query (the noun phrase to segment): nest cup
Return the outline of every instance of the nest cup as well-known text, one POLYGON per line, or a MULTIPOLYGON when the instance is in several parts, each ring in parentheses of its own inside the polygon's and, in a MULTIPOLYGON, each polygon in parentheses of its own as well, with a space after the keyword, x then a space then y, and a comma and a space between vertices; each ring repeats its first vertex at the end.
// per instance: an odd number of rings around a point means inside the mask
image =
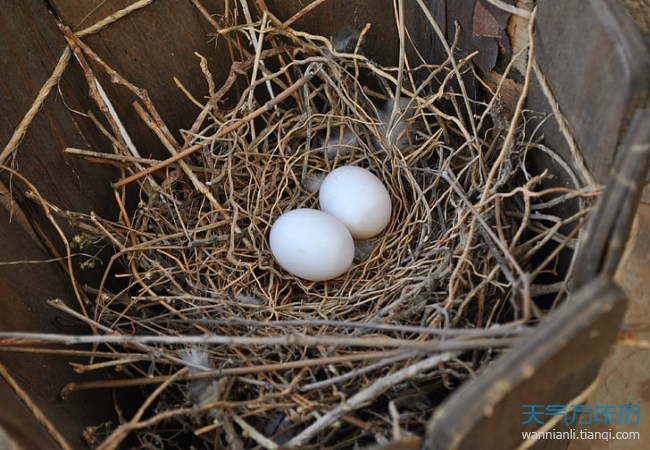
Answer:
MULTIPOLYGON (((167 267, 180 258, 187 263, 170 271, 191 295, 233 300, 237 307, 232 317, 241 317, 241 309, 248 302, 263 315, 272 311, 280 317, 310 316, 316 307, 332 318, 360 319, 398 300, 413 277, 434 281, 449 270, 449 252, 432 244, 445 226, 435 214, 435 188, 439 177, 422 164, 438 152, 442 131, 438 128, 422 147, 406 152, 393 146, 377 147, 378 123, 353 99, 362 93, 359 83, 332 60, 319 63, 324 83, 314 87, 305 85, 310 95, 319 95, 327 102, 343 97, 326 106, 326 112, 305 112, 295 105, 288 109, 283 104, 265 119, 269 122, 259 131, 239 131, 216 140, 197 137, 195 142, 208 143, 199 163, 209 175, 208 185, 214 200, 208 200, 185 180, 169 183, 164 196, 154 196, 135 215, 134 224, 137 229, 160 236, 176 234, 180 223, 187 230, 197 230, 191 236, 189 245, 168 246, 163 255, 154 248, 146 256, 157 259, 163 256, 163 265, 167 267), (337 279, 324 283, 314 283, 294 277, 281 269, 272 259, 268 244, 269 228, 282 213, 299 208, 318 208, 318 184, 328 172, 342 165, 355 165, 370 170, 388 187, 393 203, 393 215, 387 229, 378 237, 357 243, 357 256, 351 269, 337 279), (418 265, 420 259, 429 259, 433 264, 418 265), (174 198, 179 205, 170 205, 167 198, 174 198), (357 92, 346 92, 345 83, 357 92), (296 308, 303 313, 289 312, 296 308)), ((165 278, 156 288, 169 287, 170 279, 165 278)), ((409 113, 413 128, 417 119, 416 113, 409 113)), ((174 239, 186 245, 188 235, 174 239)), ((244 109, 239 104, 234 112, 244 109)), ((366 105, 375 106, 366 98, 366 105)), ((409 135, 406 139, 419 139, 409 135)))
MULTIPOLYGON (((369 30, 346 30, 330 38, 295 30, 263 7, 257 21, 215 27, 219 39, 241 57, 220 86, 200 58, 208 89, 200 100, 185 91, 198 110, 191 127, 181 130, 178 142, 146 93, 114 70, 68 29, 61 28, 86 76, 92 98, 105 114, 110 131, 95 120, 118 154, 92 156, 95 161, 118 161, 130 164, 115 185, 119 219, 56 209, 35 190, 33 196, 46 211, 59 213, 80 232, 71 242, 77 250, 110 249, 100 282, 84 288, 94 298, 87 302, 78 294, 82 314, 54 301, 51 305, 91 326, 94 332, 79 336, 51 336, 51 342, 94 343, 93 357, 121 361, 115 380, 70 382, 61 393, 67 398, 87 389, 139 386, 142 394, 129 421, 88 425, 86 439, 91 445, 149 447, 167 442, 180 447, 209 448, 220 445, 244 448, 350 448, 386 444, 435 446, 446 416, 456 418, 454 426, 470 428, 451 399, 439 406, 451 393, 489 365, 512 346, 512 368, 535 352, 532 326, 541 323, 539 336, 554 337, 545 317, 554 313, 569 328, 555 310, 573 289, 573 283, 597 275, 584 261, 618 262, 604 257, 608 246, 582 247, 580 238, 600 191, 584 162, 575 154, 570 162, 542 139, 543 114, 522 108, 534 75, 531 43, 535 12, 514 11, 529 22, 528 44, 512 54, 499 82, 477 69, 471 56, 459 57, 460 28, 448 43, 430 16, 425 26, 443 42, 441 64, 432 64, 407 44, 410 30, 398 19, 401 52, 395 66, 382 65, 364 54, 369 30), (393 206, 389 226, 375 238, 355 242, 355 262, 345 274, 324 282, 310 282, 287 273, 272 258, 268 242, 269 230, 279 215, 297 208, 318 208, 318 186, 326 174, 346 164, 369 169, 388 189, 393 206), (139 98, 135 111, 172 156, 156 160, 140 157, 109 106, 111 100, 94 87, 103 80, 92 71, 101 72, 139 98), (516 68, 523 70, 521 83, 511 90, 516 68), (130 195, 138 196, 136 208, 127 208, 130 195), (523 340, 532 342, 525 352, 516 350, 523 340)), ((458 394, 472 420, 481 421, 497 396, 489 397, 490 387, 472 391, 458 394)), ((626 159, 621 164, 638 170, 629 176, 639 184, 645 166, 626 159)), ((540 357, 516 373, 522 377, 545 361, 540 357)), ((628 224, 610 219, 612 227, 625 235, 628 224)), ((601 290, 619 299, 610 284, 599 280, 601 290)), ((621 196, 604 196, 614 206, 621 196)), ((508 378, 502 372, 494 384, 508 378)))
MULTIPOLYGON (((475 101, 465 94, 463 77, 477 78, 469 59, 407 69, 383 67, 359 53, 343 53, 323 37, 288 33, 265 23, 235 27, 230 33, 274 37, 277 48, 251 56, 238 67, 237 75, 249 80, 249 86, 237 93, 232 77, 205 103, 191 130, 184 131, 185 147, 197 150, 183 159, 184 166, 167 166, 164 179, 138 178, 143 195, 128 227, 93 217, 104 226, 91 238, 134 243, 120 251, 132 274, 126 303, 103 291, 94 316, 96 321, 120 327, 133 323, 150 333, 177 338, 176 343, 158 349, 183 360, 194 376, 218 378, 177 384, 161 395, 161 402, 178 402, 179 395, 195 407, 198 419, 187 431, 201 430, 201 440, 224 439, 221 428, 209 422, 235 416, 256 432, 256 443, 269 439, 283 445, 332 445, 344 436, 347 446, 374 442, 359 424, 339 425, 342 398, 367 422, 393 404, 413 420, 404 431, 420 435, 439 397, 493 357, 492 349, 510 345, 519 324, 544 316, 533 300, 538 274, 554 271, 561 248, 573 248, 594 193, 581 191, 580 186, 540 189, 548 174, 533 174, 527 164, 528 154, 549 152, 515 122, 516 131, 495 125, 492 116, 500 92, 493 92, 486 102, 475 101), (375 238, 356 242, 355 262, 345 274, 325 282, 308 282, 286 272, 273 260, 268 243, 269 228, 282 213, 299 208, 318 208, 318 184, 327 173, 343 165, 361 166, 375 174, 388 189, 394 209, 387 229, 375 238), (546 214, 547 208, 578 200, 582 208, 568 217, 546 214), (238 101, 229 109, 221 100, 234 92, 238 101), (234 401, 238 407, 222 409, 221 401, 234 401), (420 403, 407 400, 428 392, 420 403)), ((555 286, 543 292, 561 300, 565 290, 562 272, 555 286)), ((162 361, 154 372, 166 377, 178 370, 162 361)))

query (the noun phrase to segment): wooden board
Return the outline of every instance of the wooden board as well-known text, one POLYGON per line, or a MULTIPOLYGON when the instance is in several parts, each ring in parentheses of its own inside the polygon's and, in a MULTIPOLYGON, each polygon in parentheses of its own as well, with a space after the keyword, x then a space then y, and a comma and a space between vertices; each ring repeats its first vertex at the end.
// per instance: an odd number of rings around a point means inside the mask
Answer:
MULTIPOLYGON (((611 325, 620 323, 627 303, 622 292, 605 276, 592 281, 568 300, 550 319, 541 323, 533 335, 529 336, 478 376, 460 387, 434 414, 428 426, 425 449, 517 448, 523 443, 521 431, 536 431, 535 421, 524 427, 525 418, 523 405, 560 405, 569 405, 595 378, 601 364, 618 333, 618 327, 611 325)), ((553 441, 554 449, 567 442, 553 441)))
MULTIPOLYGON (((372 24, 364 41, 364 51, 367 56, 382 65, 396 65, 398 56, 398 41, 396 24, 392 0, 374 0, 369 2, 362 0, 328 0, 318 6, 291 25, 295 29, 328 37, 333 36, 346 26, 360 31, 368 24, 372 24)), ((266 0, 266 5, 279 19, 285 21, 306 6, 309 2, 298 0, 266 0)))
MULTIPOLYGON (((85 94, 81 80, 70 73, 63 81, 60 92, 53 90, 21 141, 14 158, 7 161, 33 182, 48 200, 63 207, 83 211, 95 210, 110 216, 110 209, 106 206, 112 194, 107 184, 111 171, 82 161, 65 158, 60 151, 66 146, 95 146, 101 149, 101 144, 71 109, 81 109, 78 97, 85 94)), ((54 68, 65 45, 44 2, 12 2, 4 6, 0 21, 0 69, 3 75, 0 79, 0 96, 3 100, 0 110, 0 143, 4 147, 54 68)), ((49 355, 23 354, 2 352, 0 360, 61 432, 69 437, 74 448, 82 447, 81 434, 85 426, 114 418, 107 393, 83 395, 66 404, 59 403, 58 393, 65 383, 75 376, 65 358, 49 355)), ((3 311, 0 315, 0 330, 61 331, 57 327, 58 315, 43 305, 47 299, 58 297, 68 301, 74 298, 64 272, 55 264, 0 265, 0 305, 3 311)), ((55 243, 55 235, 40 207, 24 197, 24 192, 29 188, 4 171, 0 176, 9 190, 3 189, 0 210, 0 261, 47 260, 52 257, 39 242, 35 229, 42 230, 55 243), (15 201, 7 201, 10 195, 15 201)), ((18 400, 9 391, 4 389, 0 404, 7 406, 18 400)), ((15 424, 4 415, 0 420, 14 436, 15 424)), ((32 439, 47 434, 34 428, 32 439)))
MULTIPOLYGON (((59 392, 67 382, 83 377, 74 373, 68 362, 72 359, 67 356, 31 353, 0 352, 0 361, 56 427, 61 434, 67 437, 75 448, 82 448, 81 433, 86 426, 99 424, 109 420, 115 420, 109 391, 84 392, 65 402, 60 401, 59 392)), ((87 327, 66 317, 46 305, 47 299, 60 298, 74 307, 70 284, 58 263, 26 263, 17 265, 0 264, 0 306, 2 310, 0 317, 0 331, 28 331, 58 333, 76 333, 87 332, 87 327)), ((0 262, 17 261, 44 261, 52 258, 17 221, 11 220, 10 212, 0 204, 0 224, 4 238, 0 240, 0 262)), ((0 422, 12 436, 15 432, 14 410, 3 407, 0 413, 0 422)), ((0 393, 0 404, 4 406, 20 402, 9 389, 2 389, 0 393)), ((40 440, 42 435, 48 434, 35 427, 32 438, 40 440)), ((99 374, 90 374, 94 378, 99 374)))
MULTIPOLYGON (((72 146, 105 148, 90 129, 85 119, 71 110, 84 111, 77 99, 85 95, 84 83, 78 75, 67 73, 63 80, 60 92, 54 89, 28 129, 16 152, 15 166, 39 188, 48 193, 48 199, 64 208, 73 208, 82 211, 93 209, 107 213, 108 209, 103 206, 109 193, 106 180, 110 177, 110 172, 89 163, 65 157, 60 153, 65 146, 72 146)), ((38 92, 53 70, 63 50, 64 42, 50 14, 41 2, 7 4, 0 19, 0 51, 3 56, 0 65, 3 76, 0 80, 0 96, 4 100, 0 112, 0 143, 4 146, 37 96, 38 92)), ((3 177, 7 183, 9 177, 4 172, 3 177)), ((22 191, 21 186, 17 185, 17 192, 22 191)))
MULTIPOLYGON (((217 85, 225 79, 230 69, 230 58, 224 39, 215 39, 215 30, 197 8, 187 1, 173 0, 158 0, 124 17, 98 33, 82 39, 111 67, 137 87, 146 89, 158 111, 172 133, 180 140, 179 129, 188 129, 200 111, 174 83, 175 76, 195 98, 203 102, 207 89, 207 83, 200 67, 200 60, 195 52, 204 56, 210 61, 209 67, 217 85)), ((169 156, 156 137, 137 115, 132 104, 138 98, 127 90, 112 83, 105 77, 101 77, 102 85, 140 154, 145 157, 164 157, 169 156)), ((125 7, 134 3, 130 0, 82 2, 71 0, 54 0, 50 2, 64 23, 74 30, 87 27, 125 7)), ((210 14, 217 20, 222 9, 214 7, 215 2, 205 2, 210 14)), ((93 102, 86 96, 81 101, 86 109, 94 107, 93 102)), ((73 71, 80 77, 80 67, 74 63, 73 71)), ((97 74, 101 73, 97 66, 90 64, 97 74)))
MULTIPOLYGON (((583 2, 547 1, 538 3, 537 25, 535 36, 537 60, 568 123, 588 167, 597 181, 604 182, 609 174, 617 155, 617 146, 620 142, 635 110, 645 105, 650 97, 650 54, 642 36, 620 2, 613 0, 590 0, 583 2)), ((572 161, 563 136, 559 132, 555 122, 550 121, 542 127, 548 146, 563 152, 566 161, 572 161)), ((545 98, 538 89, 534 89, 528 103, 533 110, 546 111, 548 107, 545 98)))

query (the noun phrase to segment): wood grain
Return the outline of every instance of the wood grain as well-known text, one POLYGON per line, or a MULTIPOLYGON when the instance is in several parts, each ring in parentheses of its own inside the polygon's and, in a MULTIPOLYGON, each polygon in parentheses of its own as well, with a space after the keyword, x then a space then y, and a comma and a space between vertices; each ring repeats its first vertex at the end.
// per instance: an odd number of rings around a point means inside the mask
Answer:
MULTIPOLYGON (((616 158, 617 147, 635 110, 645 104, 650 97, 650 53, 639 31, 619 2, 611 0, 592 0, 587 2, 539 2, 536 32, 537 57, 539 64, 551 87, 554 95, 568 121, 579 149, 596 181, 603 182, 608 176, 616 158)), ((551 122, 543 127, 549 148, 566 149, 562 137, 554 130, 555 124, 551 122)), ((545 101, 533 93, 529 102, 532 108, 543 111, 545 101)))

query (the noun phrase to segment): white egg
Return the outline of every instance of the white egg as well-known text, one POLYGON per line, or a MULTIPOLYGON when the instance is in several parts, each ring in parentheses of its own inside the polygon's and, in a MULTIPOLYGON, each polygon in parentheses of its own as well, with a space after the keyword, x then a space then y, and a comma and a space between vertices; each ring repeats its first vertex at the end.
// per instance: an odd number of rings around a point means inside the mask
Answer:
POLYGON ((354 242, 347 228, 337 219, 322 211, 302 208, 290 211, 280 216, 273 225, 270 232, 269 241, 272 254, 279 265, 289 272, 301 278, 313 281, 322 281, 334 278, 344 273, 351 266, 354 256, 354 242))
POLYGON ((343 166, 336 169, 326 176, 321 185, 319 195, 320 208, 343 222, 355 239, 367 239, 380 233, 388 225, 391 214, 391 201, 388 191, 384 185, 376 176, 366 169, 355 166, 343 166))

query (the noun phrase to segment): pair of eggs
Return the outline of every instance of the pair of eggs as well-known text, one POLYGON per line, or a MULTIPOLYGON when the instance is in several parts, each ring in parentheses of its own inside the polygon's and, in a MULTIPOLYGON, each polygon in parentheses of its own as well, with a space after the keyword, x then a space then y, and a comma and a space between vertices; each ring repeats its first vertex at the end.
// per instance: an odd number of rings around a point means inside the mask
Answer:
POLYGON ((303 208, 290 211, 280 216, 273 225, 270 232, 269 240, 271 251, 276 261, 287 271, 301 278, 313 281, 322 281, 334 278, 342 274, 351 266, 355 254, 354 239, 367 239, 377 235, 388 225, 391 213, 391 203, 389 193, 381 181, 368 170, 355 166, 343 166, 334 170, 324 178, 319 191, 320 210, 303 208))

